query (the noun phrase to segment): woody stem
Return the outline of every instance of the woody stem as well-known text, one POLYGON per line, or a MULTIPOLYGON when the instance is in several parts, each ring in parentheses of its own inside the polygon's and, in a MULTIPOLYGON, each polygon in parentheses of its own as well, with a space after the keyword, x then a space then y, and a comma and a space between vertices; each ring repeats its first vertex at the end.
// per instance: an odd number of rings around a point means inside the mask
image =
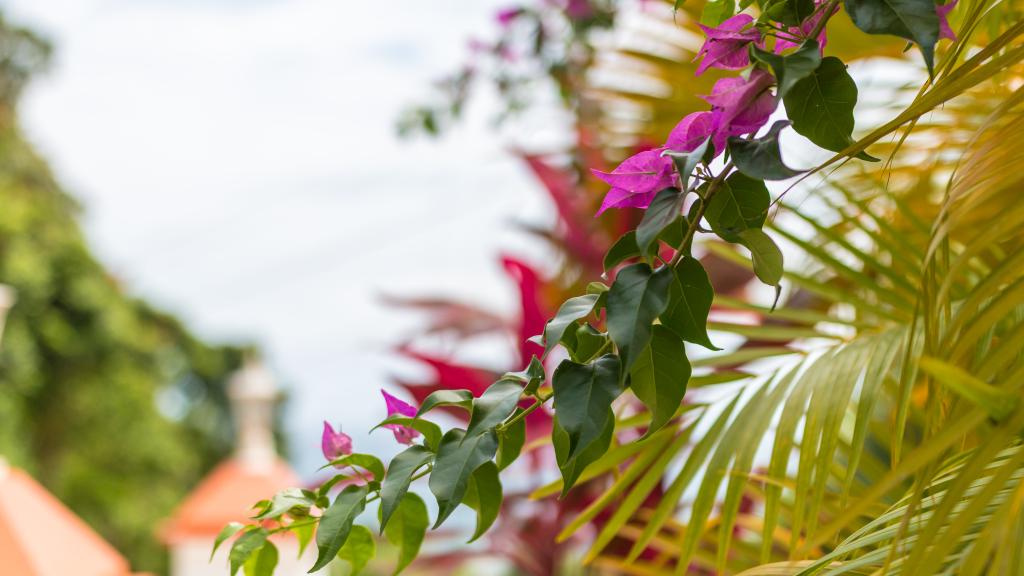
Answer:
POLYGON ((838 6, 839 0, 830 0, 822 8, 825 13, 825 15, 819 20, 814 28, 808 36, 809 39, 816 39, 818 36, 824 29, 828 21, 836 12, 835 8, 838 6))
POLYGON ((704 214, 711 199, 717 192, 728 173, 732 170, 733 166, 732 162, 729 162, 708 186, 707 191, 701 200, 694 218, 688 222, 686 234, 675 255, 670 263, 670 267, 675 267, 686 254, 696 232, 700 221, 704 214))

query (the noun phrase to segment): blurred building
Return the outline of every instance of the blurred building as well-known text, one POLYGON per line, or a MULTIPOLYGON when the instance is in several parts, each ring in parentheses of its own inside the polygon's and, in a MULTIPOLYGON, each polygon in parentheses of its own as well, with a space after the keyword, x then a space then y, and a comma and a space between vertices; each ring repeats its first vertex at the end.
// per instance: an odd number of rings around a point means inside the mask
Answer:
MULTIPOLYGON (((245 522, 252 514, 252 505, 283 489, 298 486, 300 480, 287 463, 276 454, 273 433, 274 410, 279 394, 272 376, 262 364, 249 360, 231 379, 229 390, 236 429, 236 450, 232 457, 215 468, 190 494, 163 528, 162 537, 170 549, 171 576, 223 576, 228 573, 227 560, 231 542, 225 543, 211 562, 210 553, 215 537, 225 525, 231 522, 245 522)), ((284 535, 272 540, 281 552, 276 576, 298 576, 305 573, 312 564, 312 558, 297 559, 298 543, 293 536, 284 535)))
MULTIPOLYGON (((10 466, 0 455, 0 574, 11 576, 127 576, 131 573, 127 560, 69 509, 26 473, 10 466)), ((0 337, 7 312, 14 302, 14 291, 0 283, 0 337)))
POLYGON ((127 560, 49 492, 23 471, 9 467, 0 457, 0 574, 7 576, 128 576, 131 572, 127 560))

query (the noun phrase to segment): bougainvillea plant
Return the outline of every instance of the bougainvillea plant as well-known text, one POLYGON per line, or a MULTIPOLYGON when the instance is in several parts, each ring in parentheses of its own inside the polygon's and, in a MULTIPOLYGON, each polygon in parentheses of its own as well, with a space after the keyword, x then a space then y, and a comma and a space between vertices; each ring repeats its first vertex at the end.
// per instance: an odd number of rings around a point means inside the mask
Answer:
MULTIPOLYGON (((896 35, 916 44, 931 72, 936 42, 953 34, 945 19, 953 5, 935 5, 932 0, 780 0, 763 2, 758 15, 738 13, 734 0, 713 0, 704 8, 699 74, 711 69, 738 71, 717 81, 705 99, 709 109, 695 111, 681 119, 662 146, 633 155, 610 172, 594 172, 610 186, 599 211, 630 207, 645 210, 642 220, 608 250, 603 266, 615 279, 609 284, 593 281, 584 293, 566 300, 533 340, 539 350, 520 371, 505 373, 478 396, 467 390, 438 390, 414 407, 384 392, 386 416, 377 427, 389 429, 406 448, 386 464, 375 456, 352 451, 351 439, 325 422, 322 451, 337 474, 314 490, 286 490, 259 504, 252 523, 228 525, 217 538, 215 548, 235 536, 229 555, 230 571, 271 574, 278 554, 268 536, 284 532, 296 533, 303 547, 314 540, 318 554, 309 572, 321 570, 336 558, 347 560, 358 572, 374 553, 374 534, 354 521, 372 503, 379 502, 379 531, 399 549, 398 573, 416 557, 427 530, 439 528, 461 504, 477 512, 472 541, 484 534, 499 515, 503 499, 501 472, 519 457, 527 438, 526 418, 538 410, 551 412, 551 436, 564 494, 573 488, 586 468, 610 450, 615 424, 614 402, 627 391, 647 407, 649 416, 642 442, 678 416, 691 371, 684 342, 715 349, 707 335, 707 318, 714 294, 705 269, 690 253, 698 234, 714 236, 749 249, 755 276, 778 292, 783 274, 783 253, 762 229, 773 203, 765 181, 787 180, 803 174, 782 162, 779 135, 789 128, 824 149, 870 162, 876 159, 852 147, 857 86, 840 59, 823 55, 829 21, 843 8, 863 33, 896 35), (430 419, 438 408, 465 411, 467 425, 444 430, 430 419), (432 522, 423 499, 409 488, 417 480, 424 480, 439 509, 432 522), (547 377, 545 362, 557 346, 567 355, 547 377), (781 106, 787 118, 767 125, 781 106)), ((519 16, 510 12, 501 17, 510 21, 519 16)))

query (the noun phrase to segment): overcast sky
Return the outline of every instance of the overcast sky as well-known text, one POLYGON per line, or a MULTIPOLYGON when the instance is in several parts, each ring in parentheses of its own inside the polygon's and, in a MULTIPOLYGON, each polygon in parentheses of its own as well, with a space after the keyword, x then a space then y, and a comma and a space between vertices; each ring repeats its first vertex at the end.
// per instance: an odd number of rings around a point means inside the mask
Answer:
MULTIPOLYGON (((496 134, 489 121, 496 103, 487 96, 474 107, 471 120, 441 142, 404 142, 395 137, 394 122, 401 108, 427 96, 429 81, 461 64, 469 36, 493 33, 494 0, 369 1, 339 0, 0 0, 11 20, 36 28, 56 44, 56 60, 52 71, 30 88, 21 113, 27 131, 65 186, 85 205, 84 226, 95 251, 129 290, 180 316, 201 336, 215 342, 254 338, 292 394, 287 424, 299 473, 307 474, 319 466, 318 439, 323 417, 342 423, 364 448, 381 449, 392 442, 379 433, 368 441, 364 434, 384 413, 378 390, 391 372, 410 372, 386 353, 387 347, 413 331, 423 318, 379 304, 378 294, 455 295, 511 313, 515 310, 515 289, 502 275, 497 257, 501 250, 537 259, 543 247, 514 229, 513 219, 543 224, 553 218, 546 198, 506 148, 512 142, 552 139, 558 127, 521 128, 515 136, 496 134)), ((482 354, 500 363, 502 351, 497 347, 482 354)))

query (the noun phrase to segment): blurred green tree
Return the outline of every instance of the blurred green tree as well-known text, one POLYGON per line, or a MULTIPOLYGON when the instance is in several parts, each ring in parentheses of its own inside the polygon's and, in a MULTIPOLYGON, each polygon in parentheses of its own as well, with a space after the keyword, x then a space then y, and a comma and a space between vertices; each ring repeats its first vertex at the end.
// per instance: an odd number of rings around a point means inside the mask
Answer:
POLYGON ((0 352, 0 452, 13 464, 28 470, 131 560, 134 569, 163 572, 167 561, 153 530, 209 468, 227 455, 233 442, 224 385, 228 374, 238 366, 247 350, 237 347, 211 346, 193 337, 179 321, 128 295, 91 253, 76 220, 81 208, 58 185, 44 160, 38 156, 17 126, 17 100, 30 77, 45 68, 51 52, 50 44, 28 30, 11 25, 0 14, 0 282, 16 290, 17 302, 9 315, 0 352))

